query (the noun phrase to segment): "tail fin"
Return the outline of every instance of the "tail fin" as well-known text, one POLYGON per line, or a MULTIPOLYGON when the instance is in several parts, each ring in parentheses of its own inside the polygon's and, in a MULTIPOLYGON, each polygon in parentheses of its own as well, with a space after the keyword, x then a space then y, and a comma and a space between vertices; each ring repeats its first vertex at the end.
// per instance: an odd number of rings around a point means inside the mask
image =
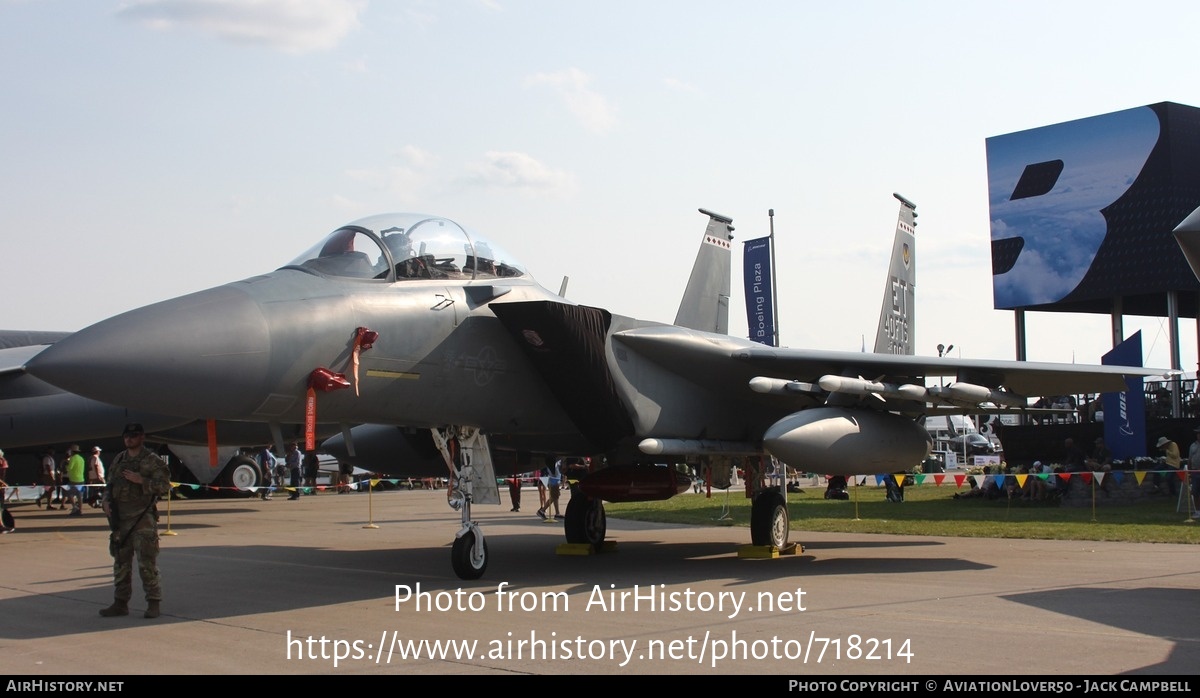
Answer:
POLYGON ((731 276, 731 261, 732 219, 703 209, 699 209, 709 220, 686 288, 674 324, 686 328, 722 334, 728 333, 728 322, 731 276))
POLYGON ((899 213, 887 282, 885 288, 874 353, 913 355, 915 344, 914 330, 915 272, 915 204, 898 194, 892 194, 901 204, 899 213))

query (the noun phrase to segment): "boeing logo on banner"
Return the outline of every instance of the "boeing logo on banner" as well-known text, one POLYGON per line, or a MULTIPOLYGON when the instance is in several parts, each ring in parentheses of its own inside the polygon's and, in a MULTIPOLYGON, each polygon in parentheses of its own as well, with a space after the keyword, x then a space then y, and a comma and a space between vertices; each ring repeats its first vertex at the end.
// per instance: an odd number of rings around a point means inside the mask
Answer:
POLYGON ((1128 405, 1126 393, 1119 393, 1119 403, 1120 433, 1124 436, 1130 436, 1134 435, 1133 427, 1129 419, 1128 410, 1128 405))

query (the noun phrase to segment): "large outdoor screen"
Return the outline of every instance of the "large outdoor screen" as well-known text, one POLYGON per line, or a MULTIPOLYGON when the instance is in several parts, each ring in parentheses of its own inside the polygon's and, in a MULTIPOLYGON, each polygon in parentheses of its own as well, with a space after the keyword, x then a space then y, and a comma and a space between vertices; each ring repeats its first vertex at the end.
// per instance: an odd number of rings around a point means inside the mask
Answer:
MULTIPOLYGON (((1174 227, 1200 205, 1200 108, 1165 102, 986 139, 995 308, 1108 313, 1113 309, 1113 297, 1121 297, 1125 314, 1166 316, 1165 291, 1195 291, 1200 287, 1171 234, 1174 227)), ((1180 312, 1194 316, 1197 302, 1190 297, 1180 312)))

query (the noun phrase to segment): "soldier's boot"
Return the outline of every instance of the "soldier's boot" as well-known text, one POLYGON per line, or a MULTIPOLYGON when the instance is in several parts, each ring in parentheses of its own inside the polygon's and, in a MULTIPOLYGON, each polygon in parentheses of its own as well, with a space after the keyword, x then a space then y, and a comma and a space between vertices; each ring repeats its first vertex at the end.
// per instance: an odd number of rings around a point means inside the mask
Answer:
POLYGON ((157 618, 160 614, 160 600, 150 600, 148 603, 147 608, 143 615, 146 618, 157 618))
POLYGON ((99 611, 99 616, 107 617, 126 616, 129 612, 127 601, 119 600, 114 600, 112 605, 99 611))

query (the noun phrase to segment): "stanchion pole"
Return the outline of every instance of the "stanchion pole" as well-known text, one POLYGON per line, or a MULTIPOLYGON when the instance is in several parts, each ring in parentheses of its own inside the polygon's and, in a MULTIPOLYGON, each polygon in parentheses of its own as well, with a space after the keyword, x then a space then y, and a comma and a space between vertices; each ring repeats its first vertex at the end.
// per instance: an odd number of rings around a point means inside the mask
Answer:
POLYGON ((854 490, 855 512, 855 516, 854 521, 860 521, 859 510, 859 505, 858 490, 860 485, 859 483, 858 476, 853 476, 854 482, 854 490))
POLYGON ((372 479, 368 479, 368 505, 369 523, 363 526, 364 529, 377 529, 380 527, 373 523, 373 491, 375 483, 379 480, 372 479))
POLYGON ((1010 520, 1012 493, 1008 487, 1007 479, 1009 475, 1004 473, 1001 483, 1004 489, 1006 496, 1006 521, 1010 520))
POLYGON ((1097 522, 1096 511, 1096 473, 1092 473, 1091 482, 1092 514, 1092 521, 1093 523, 1097 522))
POLYGON ((1185 509, 1185 523, 1192 523, 1195 521, 1194 516, 1195 511, 1190 482, 1191 470, 1185 470, 1183 487, 1180 494, 1186 498, 1187 505, 1185 509))
POLYGON ((160 535, 169 536, 174 536, 178 534, 171 529, 171 504, 172 494, 179 485, 179 483, 170 483, 171 487, 167 495, 167 529, 160 535))

